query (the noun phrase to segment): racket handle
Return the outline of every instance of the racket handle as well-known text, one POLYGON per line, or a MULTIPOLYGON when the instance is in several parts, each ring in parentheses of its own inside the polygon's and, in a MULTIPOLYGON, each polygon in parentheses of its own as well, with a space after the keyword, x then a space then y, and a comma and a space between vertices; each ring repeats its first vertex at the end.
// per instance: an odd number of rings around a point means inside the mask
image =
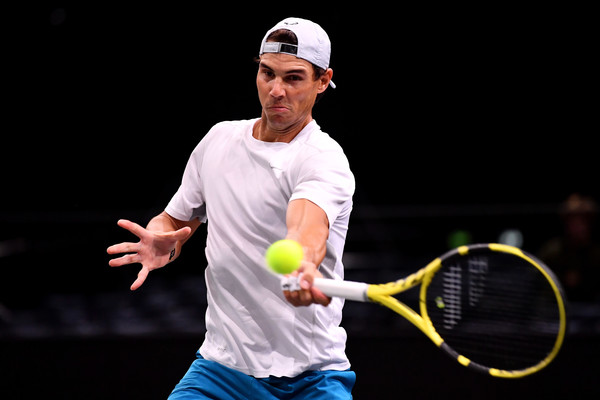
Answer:
POLYGON ((320 278, 315 278, 314 285, 325 294, 332 297, 341 297, 350 300, 365 302, 368 302, 367 292, 368 284, 360 282, 344 281, 320 278))
MULTIPOLYGON (((332 297, 339 297, 355 301, 366 302, 368 301, 367 292, 368 284, 360 282, 344 281, 320 278, 315 278, 314 282, 314 286, 320 290, 326 295, 332 297)), ((287 290, 291 291, 300 290, 299 277, 287 276, 282 278, 281 286, 283 290, 287 290)))

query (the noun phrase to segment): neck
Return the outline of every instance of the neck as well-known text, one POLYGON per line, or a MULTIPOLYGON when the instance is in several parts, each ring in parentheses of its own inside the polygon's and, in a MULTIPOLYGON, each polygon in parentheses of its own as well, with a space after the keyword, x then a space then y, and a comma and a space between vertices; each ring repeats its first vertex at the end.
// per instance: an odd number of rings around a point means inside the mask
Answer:
POLYGON ((270 142, 278 142, 289 143, 313 120, 311 115, 308 115, 307 118, 289 126, 280 128, 269 123, 265 114, 263 112, 261 119, 254 125, 253 132, 253 137, 261 141, 270 142))

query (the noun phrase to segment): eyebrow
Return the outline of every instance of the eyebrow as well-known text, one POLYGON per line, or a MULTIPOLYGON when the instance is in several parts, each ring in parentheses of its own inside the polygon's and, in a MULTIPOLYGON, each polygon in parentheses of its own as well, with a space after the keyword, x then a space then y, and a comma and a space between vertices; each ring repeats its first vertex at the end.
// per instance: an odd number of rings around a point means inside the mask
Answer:
MULTIPOLYGON (((293 70, 288 70, 284 72, 284 75, 297 74, 308 74, 308 71, 305 69, 291 69, 293 70)), ((274 69, 266 64, 262 61, 261 61, 259 65, 261 67, 265 68, 269 70, 274 71, 274 69)))

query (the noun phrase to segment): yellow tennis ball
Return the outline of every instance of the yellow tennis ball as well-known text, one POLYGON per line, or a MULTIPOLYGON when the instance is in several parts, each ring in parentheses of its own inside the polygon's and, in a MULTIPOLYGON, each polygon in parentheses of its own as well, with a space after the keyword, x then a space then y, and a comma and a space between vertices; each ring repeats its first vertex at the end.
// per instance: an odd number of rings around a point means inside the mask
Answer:
POLYGON ((304 256, 302 246, 296 241, 288 239, 283 239, 272 244, 267 250, 265 254, 265 257, 267 264, 274 272, 282 274, 288 274, 298 269, 304 256))

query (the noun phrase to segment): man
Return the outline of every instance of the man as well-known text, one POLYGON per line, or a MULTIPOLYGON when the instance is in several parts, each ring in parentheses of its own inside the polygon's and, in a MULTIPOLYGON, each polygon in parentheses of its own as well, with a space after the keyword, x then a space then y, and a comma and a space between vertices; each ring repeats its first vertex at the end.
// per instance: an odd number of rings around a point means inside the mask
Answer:
POLYGON ((118 224, 140 238, 139 243, 122 243, 109 247, 108 254, 129 253, 110 261, 111 267, 141 262, 142 268, 131 289, 140 288, 150 271, 162 267, 179 256, 182 247, 202 222, 208 222, 206 279, 208 303, 206 318, 207 333, 196 360, 171 394, 171 399, 277 399, 281 398, 350 399, 355 378, 345 353, 346 332, 340 326, 343 299, 329 298, 311 285, 315 277, 343 278, 342 256, 354 190, 354 179, 343 151, 312 119, 312 109, 318 96, 330 86, 333 72, 329 67, 330 40, 321 26, 307 20, 289 17, 267 32, 261 44, 256 82, 262 110, 261 117, 253 120, 222 122, 213 127, 194 150, 185 169, 181 185, 164 212, 152 219, 145 229, 133 222, 122 220, 118 224), (265 269, 264 254, 270 244, 282 238, 297 240, 304 248, 304 257, 299 271, 302 275, 299 291, 282 292, 279 277, 265 269))

